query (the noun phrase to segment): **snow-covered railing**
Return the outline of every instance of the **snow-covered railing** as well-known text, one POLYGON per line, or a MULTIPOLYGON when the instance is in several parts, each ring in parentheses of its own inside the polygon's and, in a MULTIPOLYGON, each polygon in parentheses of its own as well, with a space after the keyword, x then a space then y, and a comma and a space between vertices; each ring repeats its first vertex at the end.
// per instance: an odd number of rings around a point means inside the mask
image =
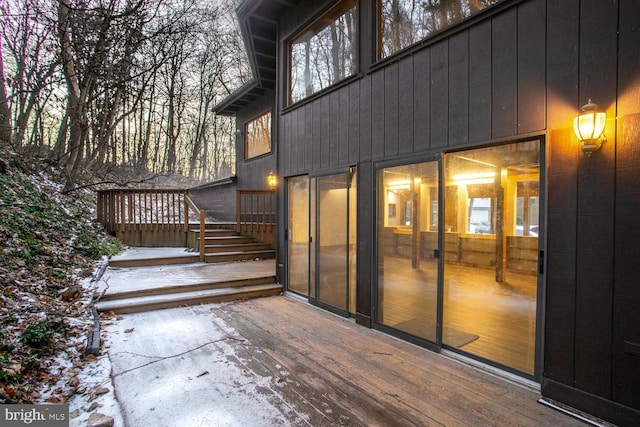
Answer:
POLYGON ((252 235, 256 237, 261 241, 273 245, 275 244, 275 231, 276 227, 275 222, 275 198, 276 192, 271 190, 237 190, 237 198, 236 223, 237 231, 242 234, 252 235))
MULTIPOLYGON (((188 232, 190 218, 200 222, 201 237, 204 235, 204 211, 200 211, 190 198, 186 189, 114 189, 98 191, 97 210, 97 219, 105 228, 109 232, 116 235, 133 232, 188 232)), ((204 239, 200 239, 202 247, 204 239)), ((205 251, 201 249, 201 256, 205 251)))

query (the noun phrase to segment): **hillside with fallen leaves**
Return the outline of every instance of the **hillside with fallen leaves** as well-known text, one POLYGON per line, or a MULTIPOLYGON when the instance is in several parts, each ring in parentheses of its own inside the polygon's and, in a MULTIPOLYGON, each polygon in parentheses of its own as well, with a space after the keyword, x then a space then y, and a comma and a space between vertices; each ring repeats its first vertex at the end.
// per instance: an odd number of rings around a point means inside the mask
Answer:
POLYGON ((118 241, 105 234, 95 220, 95 192, 88 189, 62 194, 64 175, 60 170, 36 159, 27 160, 18 156, 0 152, 0 403, 63 403, 80 387, 73 374, 85 364, 84 352, 87 336, 93 324, 93 319, 90 311, 93 298, 91 288, 87 285, 106 258, 122 249, 118 241))

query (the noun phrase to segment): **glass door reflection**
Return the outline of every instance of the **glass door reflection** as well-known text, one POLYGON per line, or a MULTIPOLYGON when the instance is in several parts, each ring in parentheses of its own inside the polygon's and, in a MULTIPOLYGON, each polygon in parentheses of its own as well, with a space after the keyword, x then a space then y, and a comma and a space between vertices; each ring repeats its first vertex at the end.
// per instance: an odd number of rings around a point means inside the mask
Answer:
POLYGON ((348 207, 349 173, 316 177, 317 224, 316 251, 317 263, 316 268, 317 282, 317 301, 321 303, 345 312, 348 312, 348 264, 349 260, 348 207))
POLYGON ((386 168, 378 171, 378 253, 377 322, 435 343, 437 334, 438 240, 439 220, 438 213, 438 174, 438 161, 386 168))

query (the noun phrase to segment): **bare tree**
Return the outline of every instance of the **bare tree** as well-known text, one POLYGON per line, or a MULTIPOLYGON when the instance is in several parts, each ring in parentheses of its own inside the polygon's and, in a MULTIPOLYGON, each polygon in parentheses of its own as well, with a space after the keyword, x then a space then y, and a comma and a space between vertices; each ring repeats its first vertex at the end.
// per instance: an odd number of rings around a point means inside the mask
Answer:
POLYGON ((52 158, 60 160, 67 172, 67 190, 73 188, 81 172, 105 170, 121 166, 138 169, 141 173, 187 173, 194 179, 211 179, 232 171, 234 162, 234 125, 226 118, 216 117, 210 112, 216 101, 227 95, 251 76, 237 25, 232 18, 235 0, 206 1, 196 0, 8 0, 20 13, 3 15, 0 44, 3 48, 0 66, 3 77, 0 95, 0 131, 3 143, 46 145, 52 148, 52 158), (7 46, 7 34, 12 42, 7 46))
POLYGON ((6 80, 5 76, 2 44, 2 34, 0 33, 0 87, 0 144, 5 145, 11 145, 12 136, 11 110, 9 105, 8 94, 4 83, 6 80))

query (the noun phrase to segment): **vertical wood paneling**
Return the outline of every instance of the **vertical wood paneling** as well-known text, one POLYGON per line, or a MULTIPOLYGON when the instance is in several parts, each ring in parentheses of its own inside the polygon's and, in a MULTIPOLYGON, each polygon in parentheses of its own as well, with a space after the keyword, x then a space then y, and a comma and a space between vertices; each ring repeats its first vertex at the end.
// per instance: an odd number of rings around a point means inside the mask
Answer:
POLYGON ((448 41, 444 40, 431 47, 430 75, 431 79, 430 84, 430 147, 433 149, 447 146, 448 140, 448 92, 449 88, 448 49, 448 41))
POLYGON ((338 165, 338 135, 340 131, 340 123, 339 119, 340 107, 340 99, 338 91, 334 91, 328 95, 329 101, 329 118, 328 123, 325 124, 328 135, 329 143, 329 166, 334 167, 338 165))
POLYGON ((305 148, 306 144, 305 137, 306 108, 298 108, 297 123, 297 137, 295 143, 298 147, 298 167, 297 172, 302 174, 305 170, 305 148))
POLYGON ((349 86, 349 96, 348 100, 349 106, 349 122, 348 129, 349 133, 348 137, 349 153, 349 163, 353 164, 357 163, 359 159, 360 131, 360 86, 357 82, 349 86))
POLYGON ((369 161, 372 157, 372 144, 371 129, 372 121, 371 98, 371 76, 367 76, 359 81, 360 93, 360 136, 359 143, 360 161, 369 161))
POLYGON ((485 141, 491 139, 491 59, 492 55, 491 42, 491 22, 489 20, 472 27, 469 32, 469 141, 485 141))
POLYGON ((414 70, 413 55, 401 61, 399 65, 399 93, 398 97, 399 101, 399 130, 398 135, 399 139, 398 150, 401 154, 411 153, 413 150, 413 130, 414 86, 414 70))
POLYGON ((632 353, 628 343, 640 344, 640 292, 638 292, 638 279, 640 275, 640 264, 636 256, 640 240, 640 227, 638 227, 638 212, 640 212, 640 181, 637 174, 640 169, 640 90, 640 57, 637 53, 637 49, 640 44, 640 9, 635 0, 621 0, 620 5, 619 56, 618 89, 619 87, 617 108, 620 123, 616 147, 615 255, 614 262, 616 268, 615 275, 613 342, 612 398, 617 402, 640 410, 640 355, 632 353))
MULTIPOLYGON (((578 250, 577 259, 578 283, 576 297, 576 343, 575 384, 579 389, 608 398, 611 392, 611 348, 613 269, 614 198, 614 158, 615 144, 613 140, 592 157, 581 156, 578 177, 578 250)), ((616 89, 617 3, 597 0, 582 0, 580 4, 580 26, 586 29, 600 26, 600 31, 580 31, 580 100, 592 97, 605 108, 615 100, 616 89)), ((616 114, 613 107, 608 114, 616 114)))
POLYGON ((517 9, 513 8, 493 18, 492 40, 492 138, 498 138, 517 134, 517 9))
POLYGON ((430 68, 430 49, 424 49, 417 53, 413 56, 414 70, 414 81, 413 94, 414 92, 413 107, 414 137, 414 151, 424 151, 428 149, 430 145, 430 68))
POLYGON ((322 139, 322 121, 321 104, 320 100, 317 100, 312 103, 313 127, 312 139, 313 161, 313 170, 316 170, 322 167, 321 159, 322 149, 321 145, 322 139))
POLYGON ((291 162, 290 169, 291 174, 297 173, 300 168, 298 160, 298 154, 300 150, 298 138, 298 120, 299 108, 290 112, 287 116, 290 116, 289 125, 289 149, 291 153, 290 162, 291 162))
POLYGON ((399 109, 399 78, 398 63, 396 62, 385 68, 384 73, 384 96, 383 100, 384 106, 384 152, 385 156, 397 155, 398 151, 399 123, 398 119, 399 109))
POLYGON ((448 138, 448 145, 459 145, 468 142, 469 126, 469 33, 465 31, 451 37, 449 44, 449 111, 448 121, 449 125, 448 138))
POLYGON ((384 114, 385 110, 384 99, 384 71, 378 71, 372 75, 371 86, 372 84, 371 101, 371 123, 372 155, 373 159, 378 159, 384 157, 385 131, 384 114))
POLYGON ((338 94, 338 132, 337 138, 338 150, 338 159, 337 164, 342 165, 348 164, 349 160, 349 124, 350 126, 349 117, 349 87, 343 87, 338 94))
POLYGON ((305 158, 304 163, 304 171, 307 172, 313 169, 314 156, 313 137, 313 104, 307 104, 303 107, 305 111, 304 117, 305 115, 304 133, 303 137, 304 143, 304 154, 305 158))
POLYGON ((316 101, 320 103, 320 112, 321 116, 320 119, 321 125, 320 129, 319 142, 321 148, 320 153, 320 168, 327 168, 330 166, 331 154, 331 138, 332 128, 336 127, 331 121, 331 100, 329 96, 325 96, 316 101))
POLYGON ((548 215, 547 234, 555 237, 547 241, 545 337, 545 348, 554 350, 545 351, 544 364, 544 373, 546 377, 565 384, 573 385, 574 377, 575 307, 576 278, 577 206, 577 166, 579 151, 572 129, 571 120, 575 113, 574 104, 577 99, 577 88, 578 58, 577 49, 579 32, 578 21, 578 0, 549 0, 547 4, 547 39, 554 41, 548 44, 547 51, 548 77, 547 84, 549 88, 548 111, 550 131, 547 184, 549 188, 547 206, 548 215))
POLYGON ((283 157, 284 163, 282 166, 284 170, 285 174, 290 174, 292 170, 291 161, 292 151, 291 146, 291 142, 290 115, 286 115, 281 118, 282 127, 280 127, 283 139, 285 143, 283 149, 283 157))
POLYGON ((546 6, 544 0, 536 0, 523 3, 518 9, 518 68, 518 85, 517 89, 518 103, 517 107, 518 117, 518 133, 524 133, 543 130, 545 126, 546 99, 545 78, 546 69, 545 62, 545 50, 546 46, 545 29, 545 20, 546 6))

